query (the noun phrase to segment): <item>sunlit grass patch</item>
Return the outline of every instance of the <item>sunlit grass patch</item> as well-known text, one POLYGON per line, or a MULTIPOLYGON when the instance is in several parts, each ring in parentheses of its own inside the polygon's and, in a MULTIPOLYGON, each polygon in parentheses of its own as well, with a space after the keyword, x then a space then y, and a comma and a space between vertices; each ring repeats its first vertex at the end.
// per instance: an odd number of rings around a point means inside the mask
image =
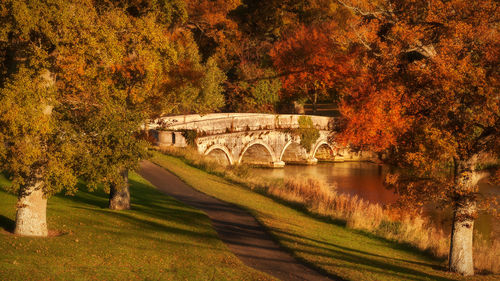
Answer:
MULTIPOLYGON (((92 193, 80 191, 74 197, 56 196, 48 200, 48 224, 51 231, 62 235, 56 237, 42 238, 18 237, 9 232, 14 225, 16 197, 0 190, 0 280, 129 280, 133 279, 146 280, 273 280, 268 275, 249 268, 233 255, 219 239, 206 215, 158 192, 146 181, 134 173, 130 174, 132 211, 114 211, 107 209, 108 197, 102 190, 92 193)), ((2 180, 3 185, 9 181, 2 180)))

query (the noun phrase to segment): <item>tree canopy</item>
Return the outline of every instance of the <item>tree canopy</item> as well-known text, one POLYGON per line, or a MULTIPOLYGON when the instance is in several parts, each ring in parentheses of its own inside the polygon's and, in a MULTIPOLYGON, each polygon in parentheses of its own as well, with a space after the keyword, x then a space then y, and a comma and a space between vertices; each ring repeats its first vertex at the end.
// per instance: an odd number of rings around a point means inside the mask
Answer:
POLYGON ((403 196, 407 203, 434 200, 451 203, 455 211, 450 256, 450 269, 466 275, 473 274, 472 252, 472 232, 474 219, 477 215, 477 182, 487 174, 481 169, 490 161, 496 162, 500 154, 500 117, 499 48, 500 44, 498 2, 494 1, 471 2, 458 0, 450 1, 338 1, 353 13, 349 32, 358 38, 354 41, 358 49, 358 54, 353 65, 356 73, 343 91, 341 110, 344 120, 340 139, 350 144, 378 151, 389 151, 391 159, 400 166, 411 168, 412 175, 397 175, 387 179, 403 196))
POLYGON ((67 193, 75 192, 77 180, 85 180, 91 188, 98 184, 115 185, 122 181, 121 170, 133 168, 146 154, 144 141, 134 137, 140 126, 149 118, 174 112, 213 111, 223 105, 221 82, 226 78, 211 58, 204 64, 190 32, 175 26, 185 20, 184 6, 166 1, 149 2, 77 1, 12 1, 3 1, 0 7, 0 48, 2 77, 0 83, 0 149, 0 169, 6 172, 14 182, 12 189, 20 191, 20 198, 27 198, 41 190, 44 198, 65 189, 67 193))

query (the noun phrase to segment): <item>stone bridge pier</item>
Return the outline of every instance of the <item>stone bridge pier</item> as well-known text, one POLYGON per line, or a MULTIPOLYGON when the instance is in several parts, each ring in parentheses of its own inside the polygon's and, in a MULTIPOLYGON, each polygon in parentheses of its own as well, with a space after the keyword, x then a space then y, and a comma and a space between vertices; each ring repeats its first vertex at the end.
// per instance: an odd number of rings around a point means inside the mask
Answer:
POLYGON ((319 138, 309 147, 302 146, 300 136, 293 130, 298 128, 298 115, 246 114, 211 114, 207 116, 191 115, 162 118, 158 123, 169 124, 155 127, 152 129, 164 129, 158 131, 158 145, 163 146, 170 146, 185 147, 189 141, 194 143, 199 153, 222 164, 233 165, 242 163, 270 167, 282 167, 287 164, 315 164, 319 161, 361 161, 372 160, 376 156, 372 153, 365 152, 361 153, 352 151, 348 148, 339 146, 329 141, 333 122, 332 118, 316 116, 309 116, 319 133, 319 138), (190 136, 195 139, 189 140, 185 139, 190 136))
POLYGON ((244 132, 198 138, 197 143, 198 152, 218 161, 232 165, 242 163, 257 165, 275 167, 282 167, 286 164, 314 164, 318 162, 315 156, 321 145, 325 145, 328 151, 327 156, 333 156, 333 150, 327 140, 328 132, 321 132, 318 140, 311 148, 307 149, 300 144, 300 137, 289 133, 285 133, 277 131, 254 131, 250 132, 244 132))

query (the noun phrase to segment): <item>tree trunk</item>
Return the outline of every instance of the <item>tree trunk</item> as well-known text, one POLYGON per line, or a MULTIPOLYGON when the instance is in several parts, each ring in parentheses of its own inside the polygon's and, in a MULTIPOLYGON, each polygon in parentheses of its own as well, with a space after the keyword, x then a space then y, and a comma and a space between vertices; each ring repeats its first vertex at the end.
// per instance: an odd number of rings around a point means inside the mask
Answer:
POLYGON ((111 186, 110 191, 109 208, 113 210, 126 210, 130 209, 130 196, 128 180, 128 170, 126 169, 121 173, 123 182, 123 186, 119 186, 113 185, 111 186))
POLYGON ((317 92, 314 92, 314 95, 312 103, 313 109, 313 114, 316 114, 317 112, 317 92))
POLYGON ((478 181, 485 175, 475 170, 478 157, 474 156, 467 161, 459 161, 455 160, 455 180, 456 188, 454 212, 449 257, 449 270, 467 276, 474 275, 473 252, 473 234, 474 220, 476 216, 476 207, 475 194, 478 181))
POLYGON ((467 276, 474 275, 473 254, 473 232, 474 222, 473 215, 475 211, 475 205, 471 202, 464 202, 463 206, 457 207, 454 212, 454 216, 453 221, 451 237, 450 250, 449 265, 450 271, 458 273, 467 276))
POLYGON ((144 135, 147 141, 150 142, 150 136, 149 127, 148 129, 149 120, 146 120, 144 123, 144 135))
POLYGON ((17 207, 16 222, 14 233, 19 235, 28 236, 37 236, 46 237, 48 234, 46 219, 46 212, 47 200, 44 196, 42 188, 42 181, 38 181, 33 184, 28 186, 22 187, 19 192, 17 207))

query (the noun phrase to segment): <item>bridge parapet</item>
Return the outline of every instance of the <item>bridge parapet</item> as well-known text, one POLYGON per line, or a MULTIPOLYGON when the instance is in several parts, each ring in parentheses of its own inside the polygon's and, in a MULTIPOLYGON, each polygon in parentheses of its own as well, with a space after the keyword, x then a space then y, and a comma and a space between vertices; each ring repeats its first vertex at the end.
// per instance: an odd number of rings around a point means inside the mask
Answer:
POLYGON ((239 113, 218 113, 220 114, 174 116, 162 118, 149 125, 150 129, 158 130, 158 146, 167 146, 185 147, 189 143, 196 146, 200 154, 229 165, 244 163, 274 167, 283 167, 285 163, 296 164, 314 164, 319 161, 347 161, 374 160, 376 155, 368 152, 363 153, 351 150, 347 147, 339 146, 331 141, 331 135, 335 119, 329 117, 305 115, 310 118, 313 124, 319 131, 319 137, 309 148, 302 144, 301 137, 294 129, 299 128, 299 118, 304 115, 286 115, 239 113), (196 135, 189 132, 182 132, 186 130, 197 131, 196 135))
MULTIPOLYGON (((198 132, 207 135, 260 130, 294 129, 299 127, 298 119, 303 115, 287 114, 271 114, 249 113, 215 113, 217 114, 197 115, 185 115, 165 117, 156 120, 148 127, 151 129, 160 129, 173 131, 184 130, 194 130, 198 132)), ((315 127, 320 130, 333 130, 334 119, 330 117, 305 115, 310 118, 315 127)))

